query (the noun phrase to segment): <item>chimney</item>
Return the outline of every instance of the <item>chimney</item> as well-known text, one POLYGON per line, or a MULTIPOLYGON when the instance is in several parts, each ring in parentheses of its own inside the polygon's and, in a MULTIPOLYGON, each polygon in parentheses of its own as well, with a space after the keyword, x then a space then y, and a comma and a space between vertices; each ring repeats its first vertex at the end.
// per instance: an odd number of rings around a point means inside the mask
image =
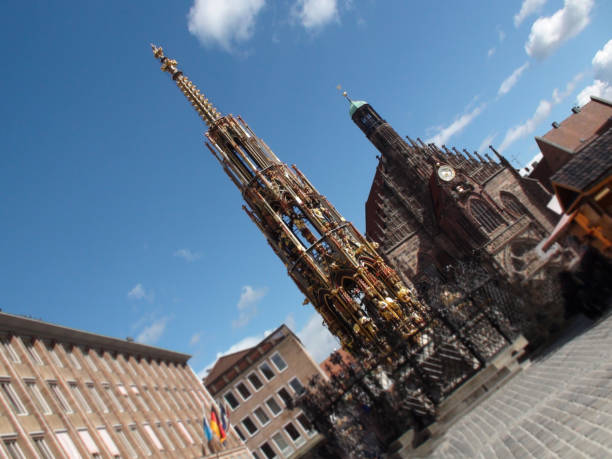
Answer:
POLYGON ((555 121, 555 122, 552 123, 552 127, 556 129, 557 129, 561 126, 560 125, 559 123, 555 121))

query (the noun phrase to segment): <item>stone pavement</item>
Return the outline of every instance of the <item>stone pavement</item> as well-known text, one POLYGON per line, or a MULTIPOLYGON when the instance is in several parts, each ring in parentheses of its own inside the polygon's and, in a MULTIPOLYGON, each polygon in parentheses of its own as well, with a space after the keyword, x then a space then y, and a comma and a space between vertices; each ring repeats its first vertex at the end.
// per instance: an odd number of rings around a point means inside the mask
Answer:
MULTIPOLYGON (((547 458, 552 457, 575 458, 612 458, 612 313, 593 325, 585 318, 580 317, 563 338, 544 354, 534 358, 529 366, 452 425, 428 457, 437 458, 467 457, 472 458, 547 458)), ((402 456, 411 457, 411 453, 403 452, 402 456)))

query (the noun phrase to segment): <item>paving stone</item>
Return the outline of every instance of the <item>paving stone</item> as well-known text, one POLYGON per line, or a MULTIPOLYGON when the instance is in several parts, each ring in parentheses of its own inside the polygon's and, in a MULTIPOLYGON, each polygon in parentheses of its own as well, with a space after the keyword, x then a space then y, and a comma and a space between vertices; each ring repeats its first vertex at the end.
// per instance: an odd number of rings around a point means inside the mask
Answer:
POLYGON ((536 360, 528 367, 475 408, 452 425, 431 457, 471 457, 498 458, 516 457, 521 458, 546 458, 550 457, 575 458, 612 458, 612 313, 592 328, 578 335, 550 353, 536 360))

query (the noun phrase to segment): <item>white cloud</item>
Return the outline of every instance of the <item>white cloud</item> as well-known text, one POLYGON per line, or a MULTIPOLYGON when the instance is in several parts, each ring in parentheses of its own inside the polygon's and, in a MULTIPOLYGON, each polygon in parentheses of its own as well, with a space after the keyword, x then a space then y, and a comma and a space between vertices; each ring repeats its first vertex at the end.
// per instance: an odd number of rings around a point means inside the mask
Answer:
POLYGON ((534 114, 527 121, 508 130, 504 139, 498 149, 502 153, 510 144, 534 131, 536 127, 550 115, 553 105, 550 101, 545 100, 541 100, 534 114))
POLYGON ((191 251, 190 249, 177 249, 173 254, 173 256, 184 259, 184 260, 188 262, 192 262, 197 260, 202 257, 199 253, 191 251))
POLYGON ((550 100, 541 100, 533 115, 523 123, 509 129, 498 149, 502 153, 506 148, 517 140, 533 132, 537 126, 547 119, 551 112, 554 105, 558 104, 573 92, 578 81, 582 78, 583 74, 578 74, 567 84, 565 90, 561 92, 556 88, 554 89, 550 100))
POLYGON ((518 67, 514 72, 503 81, 500 86, 498 92, 498 96, 501 96, 507 94, 517 82, 520 77, 524 71, 528 68, 530 62, 525 62, 522 66, 518 67))
POLYGON ((265 296, 268 290, 266 287, 255 289, 248 285, 242 287, 242 291, 237 306, 239 313, 238 318, 232 322, 232 326, 235 328, 243 327, 257 314, 257 305, 261 299, 265 296))
POLYGON ((254 30, 256 17, 265 5, 265 0, 195 0, 188 14, 188 31, 195 36, 205 45, 217 44, 227 51, 231 51, 237 43, 246 41, 252 37, 254 30))
POLYGON ((594 76, 595 79, 600 80, 612 85, 612 39, 605 44, 603 48, 596 53, 592 61, 594 76))
POLYGON ((190 345, 192 345, 192 346, 196 344, 200 341, 202 333, 200 332, 193 334, 190 339, 190 345))
POLYGON ((154 321, 149 325, 144 328, 138 335, 136 339, 137 342, 151 345, 157 342, 164 332, 167 324, 170 319, 169 317, 163 317, 154 321))
MULTIPOLYGON (((322 318, 318 313, 314 313, 310 318, 305 326, 296 334, 315 361, 319 363, 329 356, 330 353, 341 347, 338 340, 322 324, 322 318)), ((219 358, 255 346, 265 338, 271 334, 274 330, 267 330, 262 333, 245 337, 233 345, 225 351, 217 353, 214 361, 210 363, 197 373, 200 378, 204 378, 219 358)), ((292 316, 287 317, 292 318, 292 316)))
POLYGON ((539 60, 544 60, 564 42, 580 33, 589 23, 590 19, 589 15, 593 6, 593 0, 565 0, 564 7, 556 12, 551 16, 538 18, 532 26, 529 37, 525 45, 525 49, 528 55, 539 60))
POLYGON ((594 77, 595 78, 592 84, 584 88, 577 96, 577 104, 583 105, 589 102, 591 96, 601 97, 608 100, 612 100, 612 39, 605 44, 603 48, 597 51, 592 61, 594 77))
POLYGON ((210 363, 197 373, 200 378, 205 377, 209 371, 220 357, 238 352, 242 350, 247 349, 256 345, 266 337, 271 334, 273 330, 265 330, 262 334, 250 336, 244 338, 233 345, 225 351, 217 353, 214 361, 210 363))
POLYGON ((147 292, 141 283, 137 283, 127 294, 129 299, 138 300, 142 300, 144 299, 150 302, 154 299, 154 292, 147 292))
POLYGON ((522 4, 519 12, 514 17, 514 23, 515 27, 519 27, 525 18, 533 14, 538 12, 543 6, 547 0, 524 0, 522 4))
POLYGON ((495 53, 496 49, 497 48, 493 47, 489 49, 487 53, 487 57, 492 57, 495 53))
POLYGON ((484 109, 486 104, 481 104, 469 112, 464 114, 459 117, 448 126, 444 128, 440 128, 438 133, 426 141, 426 143, 433 143, 440 146, 446 143, 451 137, 465 129, 484 109))
POLYGON ((498 38, 500 43, 504 41, 506 36, 505 32, 502 30, 500 26, 497 26, 498 38))
POLYGON ((582 106, 589 102, 591 96, 599 97, 608 100, 612 101, 612 86, 606 82, 599 80, 595 80, 592 84, 584 88, 577 96, 576 100, 578 105, 582 106))
POLYGON ((312 29, 319 28, 338 18, 338 9, 337 0, 298 0, 294 5, 293 10, 293 14, 306 29, 312 29))
POLYGON ((482 152, 484 152, 488 150, 489 145, 492 145, 493 140, 494 140, 497 135, 497 133, 493 133, 484 138, 482 142, 480 144, 477 151, 482 154, 482 152))
POLYGON ((322 318, 318 313, 314 313, 304 327, 297 335, 300 339, 305 347, 318 364, 328 357, 331 352, 341 347, 338 340, 334 337, 322 323, 322 318))

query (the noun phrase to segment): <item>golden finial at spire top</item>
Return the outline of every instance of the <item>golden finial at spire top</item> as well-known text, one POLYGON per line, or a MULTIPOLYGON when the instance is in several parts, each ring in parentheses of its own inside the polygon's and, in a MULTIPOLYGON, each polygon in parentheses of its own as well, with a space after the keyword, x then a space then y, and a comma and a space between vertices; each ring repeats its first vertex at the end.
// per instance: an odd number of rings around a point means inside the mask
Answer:
POLYGON ((343 89, 339 83, 336 88, 339 92, 340 91, 343 91, 341 93, 343 97, 344 97, 350 102, 352 102, 352 100, 348 95, 346 90, 344 91, 341 90, 343 89))
POLYGON ((154 56, 158 59, 161 59, 166 56, 164 56, 162 47, 158 47, 152 43, 150 45, 153 51, 154 56))
POLYGON ((174 81, 203 120, 211 128, 221 116, 215 108, 193 83, 187 78, 177 66, 178 64, 176 60, 169 58, 165 56, 162 47, 151 44, 154 56, 161 61, 161 70, 169 73, 174 81))

